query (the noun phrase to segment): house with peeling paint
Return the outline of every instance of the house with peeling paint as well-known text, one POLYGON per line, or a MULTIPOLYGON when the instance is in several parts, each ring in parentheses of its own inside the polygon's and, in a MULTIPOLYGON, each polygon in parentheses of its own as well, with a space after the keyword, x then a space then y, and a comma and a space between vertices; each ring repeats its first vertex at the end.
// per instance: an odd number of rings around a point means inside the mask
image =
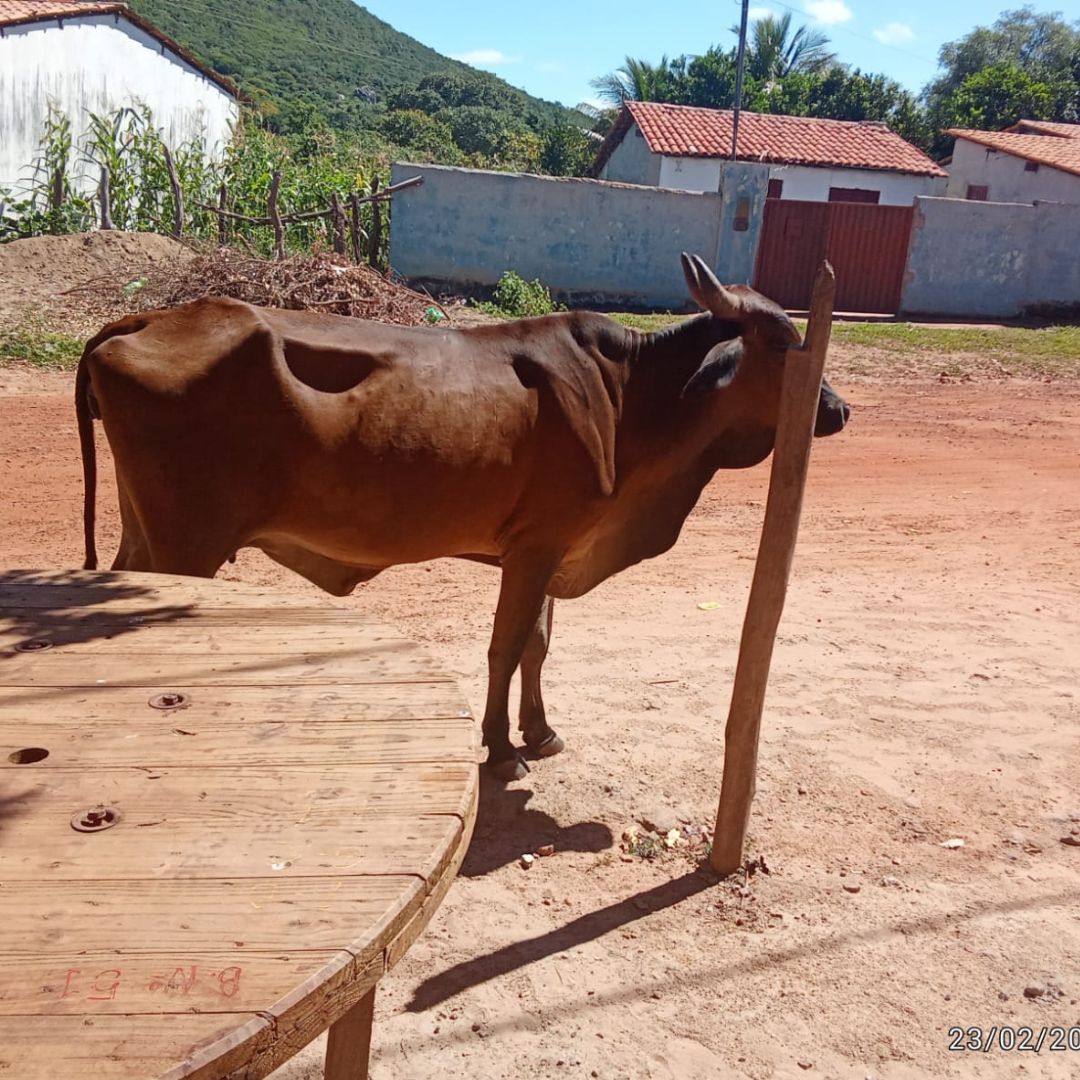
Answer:
POLYGON ((105 114, 129 105, 149 108, 166 144, 172 149, 200 139, 210 157, 222 155, 240 111, 240 93, 231 81, 209 68, 124 3, 69 0, 0 0, 0 187, 16 187, 36 157, 50 106, 69 119, 73 138, 78 141, 87 130, 91 113, 105 114))

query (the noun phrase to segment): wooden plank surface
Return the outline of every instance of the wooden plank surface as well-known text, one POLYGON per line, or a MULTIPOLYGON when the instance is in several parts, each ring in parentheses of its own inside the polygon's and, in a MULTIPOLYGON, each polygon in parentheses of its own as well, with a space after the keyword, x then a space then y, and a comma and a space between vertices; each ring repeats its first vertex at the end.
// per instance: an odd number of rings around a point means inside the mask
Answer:
POLYGON ((222 582, 126 574, 7 572, 0 575, 0 866, 4 917, 0 922, 0 1074, 27 1080, 68 1075, 206 1080, 234 1073, 251 1080, 265 1075, 368 996, 380 975, 430 919, 465 854, 478 800, 475 724, 453 681, 420 648, 356 613, 301 597, 222 582), (101 803, 120 808, 120 824, 95 835, 72 830, 71 815, 101 803), (148 700, 163 690, 188 694, 186 708, 160 712, 148 700), (16 650, 16 644, 45 637, 52 647, 35 653, 16 650), (49 751, 42 760, 21 764, 29 746, 49 751))
POLYGON ((40 653, 5 653, 1 678, 8 687, 52 687, 68 692, 71 688, 119 685, 170 688, 175 685, 204 686, 356 684, 360 683, 431 682, 445 677, 421 649, 410 643, 388 643, 370 648, 354 647, 307 653, 283 650, 266 653, 202 653, 185 649, 166 649, 152 653, 127 652, 119 641, 116 650, 96 655, 54 648, 40 653))
MULTIPOLYGON (((314 765, 332 761, 340 765, 392 763, 451 762, 475 762, 477 753, 472 744, 473 721, 467 717, 378 721, 365 724, 275 721, 249 723, 244 741, 238 739, 231 723, 203 723, 195 713, 159 713, 157 723, 112 721, 53 723, 38 729, 38 738, 50 755, 34 767, 39 770, 69 767, 104 769, 145 765, 161 768, 211 768, 259 766, 271 758, 299 765, 314 765)), ((23 748, 28 734, 26 720, 11 722, 0 718, 0 777, 23 767, 9 763, 9 756, 23 748)))
POLYGON ((92 888, 73 891, 68 881, 5 881, 3 889, 5 958, 30 957, 49 961, 55 969, 55 958, 83 954, 100 958, 159 952, 165 940, 176 952, 176 960, 220 952, 227 943, 234 961, 239 952, 289 953, 304 950, 358 950, 353 936, 357 927, 375 927, 399 909, 411 909, 424 895, 424 882, 416 875, 290 878, 279 875, 272 878, 156 881, 98 880, 92 888), (222 925, 243 926, 243 937, 224 942, 222 925))
MULTIPOLYGON (((185 693, 191 702, 187 708, 163 713, 151 708, 148 701, 162 688, 124 687, 82 687, 61 695, 46 695, 40 699, 20 693, 15 702, 0 688, 0 723, 21 727, 23 732, 10 748, 25 745, 29 726, 46 731, 57 725, 82 723, 89 733, 100 720, 112 723, 155 721, 180 727, 207 719, 233 726, 277 721, 347 723, 360 728, 365 724, 386 719, 414 720, 472 716, 456 684, 445 680, 428 683, 338 685, 319 687, 279 685, 265 686, 194 687, 172 683, 165 689, 185 693)), ((238 742, 247 741, 247 733, 238 732, 238 742)))
MULTIPOLYGON (((14 1080, 138 1080, 168 1076, 177 1062, 185 1062, 205 1046, 226 1041, 233 1045, 220 1047, 212 1075, 223 1076, 270 1048, 274 1038, 274 1027, 266 1017, 243 1013, 209 1014, 176 1013, 91 1020, 82 1016, 45 1016, 0 1018, 0 1076, 14 1080)), ((198 1076, 189 1071, 173 1075, 198 1076)))

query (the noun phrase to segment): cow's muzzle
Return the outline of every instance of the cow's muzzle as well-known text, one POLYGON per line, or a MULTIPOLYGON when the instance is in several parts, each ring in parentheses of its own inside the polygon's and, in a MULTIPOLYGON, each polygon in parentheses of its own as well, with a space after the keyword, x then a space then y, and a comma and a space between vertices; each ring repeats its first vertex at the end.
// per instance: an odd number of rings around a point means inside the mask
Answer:
POLYGON ((844 428, 851 414, 850 406, 832 390, 828 383, 823 380, 814 433, 818 437, 836 434, 844 428))

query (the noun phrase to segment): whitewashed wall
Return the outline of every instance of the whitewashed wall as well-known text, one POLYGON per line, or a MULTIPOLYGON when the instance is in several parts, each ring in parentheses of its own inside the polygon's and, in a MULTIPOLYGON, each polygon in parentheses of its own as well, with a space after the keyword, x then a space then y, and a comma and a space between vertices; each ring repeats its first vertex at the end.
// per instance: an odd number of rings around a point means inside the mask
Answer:
POLYGON ((875 170, 772 165, 769 178, 783 181, 782 198, 811 201, 828 201, 829 189, 833 187, 876 190, 880 193, 879 205, 911 206, 916 196, 940 196, 945 194, 947 180, 942 178, 875 170))
MULTIPOLYGON (((0 41, 0 186, 15 186, 35 157, 50 99, 70 118, 76 140, 85 131, 89 112, 102 113, 139 101, 149 107, 166 143, 172 148, 202 135, 212 156, 221 155, 240 107, 233 96, 133 24, 112 14, 63 19, 62 28, 56 20, 5 28, 0 41)), ((85 191, 95 187, 97 178, 86 177, 85 191)))
POLYGON ((959 138, 955 144, 946 196, 953 198, 966 198, 968 184, 987 185, 988 191, 987 200, 993 202, 1031 203, 1038 201, 1080 204, 1080 177, 1042 164, 1036 172, 1025 171, 1026 160, 1003 152, 996 152, 980 144, 959 138))
POLYGON ((719 191, 722 161, 718 158, 681 158, 662 156, 659 175, 659 186, 672 189, 702 192, 715 192, 719 191))

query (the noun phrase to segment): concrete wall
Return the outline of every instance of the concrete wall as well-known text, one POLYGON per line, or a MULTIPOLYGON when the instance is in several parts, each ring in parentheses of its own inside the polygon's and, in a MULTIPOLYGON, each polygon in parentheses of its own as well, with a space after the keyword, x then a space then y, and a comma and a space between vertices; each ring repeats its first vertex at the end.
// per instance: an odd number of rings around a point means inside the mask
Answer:
POLYGON ((640 130, 636 125, 632 125, 610 156, 601 172, 600 178, 614 182, 655 185, 660 186, 661 156, 651 152, 640 130))
MULTIPOLYGON (((690 306, 679 257, 681 251, 697 253, 713 266, 720 250, 723 199, 720 195, 680 192, 644 186, 399 163, 393 166, 393 183, 420 174, 424 182, 395 196, 392 209, 390 260, 393 268, 409 280, 435 289, 477 294, 494 286, 507 269, 529 279, 538 278, 562 300, 580 306, 619 306, 647 310, 685 310, 690 306)), ((737 256, 730 257, 734 270, 725 275, 729 281, 746 281, 752 269, 740 269, 737 256)), ((740 248, 745 259, 749 244, 739 232, 740 248)))
POLYGON ((986 185, 988 189, 987 200, 997 202, 1031 202, 1040 201, 1079 204, 1080 200, 1080 177, 1042 164, 1035 172, 1026 171, 1026 160, 1003 152, 996 151, 968 140, 958 139, 955 143, 952 161, 949 167, 950 176, 945 194, 952 198, 965 199, 969 185, 986 185))
POLYGON ((911 206, 917 196, 939 196, 945 194, 947 179, 877 170, 813 167, 790 165, 771 165, 770 177, 783 181, 782 199, 827 202, 830 187, 867 189, 879 191, 879 205, 911 206))
POLYGON ((1080 304, 1080 261, 1075 256, 1080 247, 1080 216, 1073 205, 1053 203, 997 203, 938 198, 919 198, 917 202, 901 307, 904 313, 1006 318, 1020 314, 1025 307, 1041 304, 1080 304))
MULTIPOLYGON (((218 155, 227 144, 239 107, 235 98, 127 20, 111 15, 64 17, 62 27, 56 20, 4 28, 0 43, 0 186, 14 187, 26 174, 36 155, 50 99, 69 117, 76 142, 86 133, 89 112, 102 113, 139 102, 149 107, 166 143, 173 148, 201 136, 210 152, 218 155)), ((97 175, 85 179, 84 191, 96 188, 97 175)), ((73 165, 80 155, 72 153, 73 165)))

